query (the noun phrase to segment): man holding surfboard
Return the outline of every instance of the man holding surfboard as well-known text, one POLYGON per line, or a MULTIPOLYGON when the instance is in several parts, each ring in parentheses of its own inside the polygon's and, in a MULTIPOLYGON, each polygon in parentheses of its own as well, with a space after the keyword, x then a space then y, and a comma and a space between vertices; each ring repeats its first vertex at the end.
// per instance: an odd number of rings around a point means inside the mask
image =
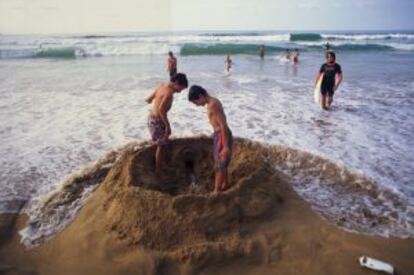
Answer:
POLYGON ((341 66, 336 63, 336 57, 334 51, 327 51, 326 56, 326 62, 321 67, 315 81, 315 90, 320 86, 320 90, 315 92, 320 93, 321 97, 319 102, 321 106, 324 110, 328 110, 333 100, 333 96, 335 91, 339 86, 342 80, 342 73, 341 66))

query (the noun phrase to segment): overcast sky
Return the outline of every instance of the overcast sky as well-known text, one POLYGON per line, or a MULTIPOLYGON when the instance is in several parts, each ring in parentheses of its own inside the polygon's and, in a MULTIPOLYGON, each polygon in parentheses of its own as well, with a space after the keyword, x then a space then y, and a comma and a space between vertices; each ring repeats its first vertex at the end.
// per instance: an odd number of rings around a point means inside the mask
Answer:
POLYGON ((0 33, 88 33, 111 32, 156 31, 201 30, 383 30, 414 29, 414 21, 412 17, 414 13, 414 0, 235 0, 81 0, 0 0, 0 33))

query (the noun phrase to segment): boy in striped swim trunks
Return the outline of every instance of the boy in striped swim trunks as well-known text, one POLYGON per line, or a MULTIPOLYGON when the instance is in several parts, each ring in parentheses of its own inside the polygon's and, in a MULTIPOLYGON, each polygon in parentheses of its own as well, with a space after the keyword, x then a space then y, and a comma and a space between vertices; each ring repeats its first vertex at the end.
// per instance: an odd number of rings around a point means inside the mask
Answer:
POLYGON ((209 95, 205 89, 200 86, 195 85, 190 88, 188 99, 197 106, 207 106, 208 115, 209 121, 214 130, 213 139, 214 145, 213 149, 215 170, 215 185, 214 192, 217 193, 223 191, 228 183, 227 178, 227 168, 231 160, 233 140, 232 133, 227 124, 226 117, 221 102, 216 98, 209 95))
POLYGON ((163 84, 148 97, 146 99, 147 104, 153 103, 153 108, 149 115, 147 124, 153 141, 157 146, 155 158, 155 163, 156 173, 159 174, 161 170, 164 147, 168 142, 171 131, 170 125, 167 114, 171 107, 173 100, 173 96, 175 93, 179 93, 189 85, 185 74, 179 73, 172 77, 169 83, 163 84))

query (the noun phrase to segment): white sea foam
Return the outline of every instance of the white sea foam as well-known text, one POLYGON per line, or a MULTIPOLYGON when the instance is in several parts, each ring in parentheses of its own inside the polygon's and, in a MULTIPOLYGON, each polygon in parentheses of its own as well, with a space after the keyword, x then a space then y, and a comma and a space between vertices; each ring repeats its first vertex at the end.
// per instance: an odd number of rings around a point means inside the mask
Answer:
POLYGON ((390 34, 322 34, 321 36, 326 39, 343 40, 375 40, 396 39, 414 39, 414 34, 392 33, 388 33, 390 34))
MULTIPOLYGON (((306 48, 311 47, 307 50, 314 50, 313 46, 323 46, 328 41, 334 46, 340 46, 355 45, 360 46, 357 50, 372 49, 377 49, 373 46, 385 46, 397 50, 414 51, 412 42, 414 34, 397 33, 385 34, 322 34, 322 39, 315 41, 298 41, 290 42, 290 33, 282 33, 274 34, 270 33, 252 34, 237 33, 229 35, 215 34, 208 35, 204 34, 188 34, 138 35, 82 36, 16 36, 6 35, 0 36, 0 59, 19 58, 28 58, 39 57, 39 52, 50 50, 74 49, 73 57, 88 57, 134 55, 164 55, 171 50, 176 53, 180 53, 182 47, 186 44, 198 45, 231 44, 248 44, 255 45, 264 44, 275 47, 280 48, 301 46, 306 48)), ((63 56, 61 54, 52 53, 43 56, 55 59, 63 56)), ((63 57, 69 57, 66 52, 63 57)))

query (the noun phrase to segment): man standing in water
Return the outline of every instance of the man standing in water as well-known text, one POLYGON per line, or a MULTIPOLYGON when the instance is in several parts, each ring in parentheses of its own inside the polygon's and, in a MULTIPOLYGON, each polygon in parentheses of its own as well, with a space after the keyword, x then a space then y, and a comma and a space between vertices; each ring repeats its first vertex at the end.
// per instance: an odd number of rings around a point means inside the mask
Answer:
POLYGON ((299 62, 299 50, 296 48, 295 47, 293 54, 293 63, 296 64, 299 62))
POLYGON ((173 97, 174 93, 179 93, 183 90, 188 87, 188 83, 186 75, 181 73, 178 73, 171 77, 170 83, 163 84, 150 95, 146 98, 146 102, 149 104, 153 102, 153 108, 149 115, 147 124, 153 141, 157 144, 155 159, 155 169, 158 176, 161 171, 162 162, 164 147, 168 142, 171 131, 170 125, 167 114, 171 107, 173 102, 173 97))
POLYGON ((265 51, 265 46, 263 45, 261 45, 259 49, 259 54, 261 59, 263 60, 264 59, 265 51))
POLYGON ((323 77, 321 85, 321 106, 324 110, 328 110, 332 103, 335 90, 338 88, 342 80, 342 73, 341 66, 336 63, 336 54, 332 51, 328 51, 326 54, 326 62, 322 65, 318 74, 315 81, 315 88, 317 84, 321 77, 323 77))
POLYGON ((232 133, 227 124, 226 117, 221 102, 216 98, 209 95, 205 89, 200 86, 195 85, 190 88, 188 100, 198 106, 207 106, 207 109, 209 121, 214 130, 213 139, 214 145, 213 149, 215 172, 215 185, 214 192, 217 193, 223 191, 228 183, 227 174, 227 168, 230 162, 232 155, 232 148, 233 140, 232 133))
POLYGON ((170 78, 174 76, 177 72, 177 60, 176 58, 170 50, 168 53, 167 65, 167 69, 169 73, 170 77, 170 78))
POLYGON ((225 69, 227 74, 229 74, 232 66, 233 62, 230 57, 230 55, 227 55, 227 56, 225 60, 225 69))
POLYGON ((329 42, 328 41, 325 45, 325 49, 326 51, 330 51, 331 49, 329 42))

